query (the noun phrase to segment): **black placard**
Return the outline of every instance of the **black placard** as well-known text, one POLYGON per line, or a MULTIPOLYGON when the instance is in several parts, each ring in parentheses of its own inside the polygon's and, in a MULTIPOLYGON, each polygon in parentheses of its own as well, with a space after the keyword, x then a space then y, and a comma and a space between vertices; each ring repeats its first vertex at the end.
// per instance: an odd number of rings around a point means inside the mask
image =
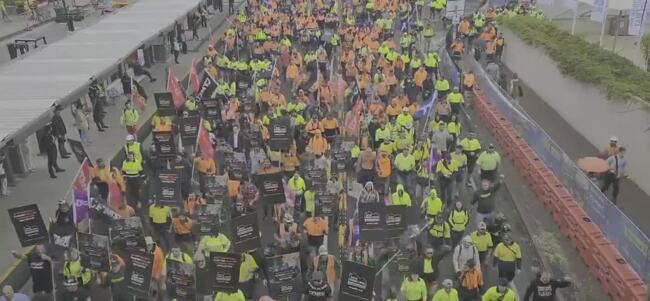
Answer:
POLYGON ((157 93, 154 93, 154 96, 157 107, 157 112, 159 116, 174 116, 176 113, 176 111, 171 92, 161 92, 157 93))
POLYGON ((161 170, 158 176, 160 182, 158 186, 159 188, 157 196, 157 200, 163 204, 168 206, 172 206, 179 207, 181 202, 181 183, 179 174, 177 170, 161 170))
POLYGON ((152 132, 152 135, 158 157, 164 159, 171 159, 176 157, 176 146, 174 142, 174 138, 171 131, 160 131, 158 132, 152 132))
POLYGON ((222 119, 221 112, 221 104, 220 100, 216 99, 203 99, 200 104, 201 109, 203 113, 204 118, 213 123, 220 123, 222 119))
POLYGON ((247 98, 243 98, 240 107, 242 112, 247 113, 255 113, 256 111, 256 103, 251 100, 247 98))
POLYGON ((221 199, 225 199, 228 195, 228 191, 227 184, 228 178, 225 176, 217 176, 212 175, 203 177, 205 190, 210 193, 216 197, 221 199))
POLYGON ((286 117, 277 118, 272 120, 268 128, 269 132, 269 146, 272 150, 276 151, 280 150, 285 151, 289 149, 291 145, 291 138, 292 134, 291 125, 291 120, 288 116, 286 117))
POLYGON ((337 212, 339 195, 338 193, 326 190, 318 190, 315 195, 316 215, 321 216, 332 216, 337 212))
POLYGON ((199 115, 191 115, 189 116, 183 116, 180 120, 180 135, 183 146, 187 147, 188 146, 195 146, 196 142, 201 119, 199 115))
POLYGON ((315 166, 306 166, 303 171, 306 186, 310 188, 320 188, 324 187, 327 183, 326 170, 325 168, 319 168, 315 166))
POLYGON ((14 208, 8 210, 9 215, 22 247, 30 246, 42 243, 47 243, 49 239, 49 236, 38 206, 35 204, 28 205, 14 208))
POLYGON ((280 298, 286 296, 299 296, 302 292, 302 278, 300 260, 300 254, 297 252, 267 258, 267 273, 270 277, 269 282, 269 288, 272 298, 280 298))
POLYGON ((341 138, 336 137, 338 138, 333 148, 332 157, 332 170, 335 170, 341 172, 345 171, 351 164, 351 150, 355 143, 351 141, 341 141, 341 138))
POLYGON ((241 254, 237 254, 217 252, 212 252, 210 255, 210 262, 213 266, 214 276, 213 289, 218 292, 236 292, 238 289, 239 277, 239 273, 241 261, 241 254))
POLYGON ((175 298, 178 300, 195 300, 196 293, 195 284, 195 267, 193 264, 189 264, 170 259, 166 259, 166 275, 167 293, 170 298, 175 298))
POLYGON ((126 265, 125 274, 125 281, 126 287, 130 294, 138 297, 147 298, 150 288, 153 264, 153 254, 148 252, 144 252, 137 250, 135 250, 127 254, 125 261, 126 265))
POLYGON ((391 238, 400 237, 404 232, 406 228, 406 205, 394 205, 390 206, 385 206, 385 222, 386 232, 387 238, 391 238))
POLYGON ((245 154, 236 152, 225 151, 224 153, 225 165, 228 169, 228 171, 230 178, 241 181, 246 179, 247 175, 247 164, 245 154))
POLYGON ((84 233, 79 232, 78 235, 81 264, 83 267, 97 271, 110 272, 109 253, 109 240, 107 236, 84 233))
POLYGON ((85 158, 86 159, 87 158, 91 167, 93 164, 84 148, 83 144, 79 141, 71 139, 67 139, 67 141, 71 149, 79 163, 82 164, 85 158))
POLYGON ((260 232, 256 213, 249 214, 240 216, 231 220, 232 239, 233 241, 234 250, 241 253, 248 251, 257 249, 261 247, 260 232))
POLYGON ((359 203, 359 217, 360 239, 362 241, 380 241, 384 240, 386 234, 385 232, 385 205, 381 203, 359 203))
POLYGON ((213 230, 214 226, 219 224, 219 218, 220 206, 215 204, 197 204, 194 208, 194 227, 193 232, 199 235, 208 235, 213 234, 213 230))
POLYGON ((341 281, 338 299, 340 301, 369 301, 373 300, 374 280, 376 271, 374 268, 358 263, 350 261, 343 261, 342 266, 341 281))
POLYGON ((90 197, 88 204, 90 211, 91 217, 96 218, 107 217, 114 220, 123 218, 111 208, 104 203, 100 200, 94 197, 90 197))
POLYGON ((197 94, 197 99, 201 100, 209 98, 211 98, 212 94, 213 94, 217 87, 217 83, 215 79, 207 72, 204 72, 203 75, 200 88, 197 94))
POLYGON ((123 219, 114 220, 109 232, 112 245, 124 250, 137 250, 145 247, 144 235, 140 217, 136 216, 123 219))
POLYGON ((73 225, 69 224, 60 224, 52 222, 51 221, 49 230, 50 236, 50 243, 56 248, 61 250, 65 250, 72 247, 77 248, 76 229, 73 225))
POLYGON ((264 202, 270 204, 275 204, 287 202, 286 201, 283 184, 282 175, 281 171, 276 173, 256 175, 254 179, 259 192, 260 199, 264 202))

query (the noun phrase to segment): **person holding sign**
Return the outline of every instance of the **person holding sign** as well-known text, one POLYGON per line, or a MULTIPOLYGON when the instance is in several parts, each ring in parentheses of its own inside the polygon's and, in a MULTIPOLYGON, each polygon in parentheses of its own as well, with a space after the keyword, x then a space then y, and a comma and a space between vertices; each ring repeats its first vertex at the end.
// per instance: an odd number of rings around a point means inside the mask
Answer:
POLYGON ((329 300, 332 296, 332 288, 327 282, 323 281, 323 275, 320 271, 315 271, 312 275, 312 279, 308 282, 306 292, 307 297, 306 301, 324 301, 329 300))
POLYGON ((155 234, 162 240, 163 244, 163 248, 167 248, 167 234, 170 228, 171 216, 171 209, 158 200, 154 194, 153 199, 154 197, 153 203, 149 206, 148 211, 148 215, 153 228, 155 234))
POLYGON ((205 182, 208 176, 214 175, 216 172, 216 165, 214 159, 208 157, 204 155, 200 155, 197 151, 197 155, 194 157, 193 162, 199 175, 200 190, 202 194, 206 192, 205 186, 205 182))
POLYGON ((322 244, 323 246, 324 236, 328 234, 328 225, 327 221, 318 216, 314 215, 310 218, 306 219, 303 225, 307 238, 308 243, 311 248, 318 249, 322 244))
POLYGON ((219 232, 219 224, 212 225, 212 234, 204 236, 199 243, 198 247, 197 252, 202 252, 207 258, 211 252, 228 252, 231 246, 231 242, 226 236, 219 232))
POLYGON ((259 270, 259 266, 253 256, 245 252, 241 254, 242 257, 240 266, 239 277, 239 285, 246 299, 251 299, 254 291, 255 285, 255 274, 259 270))
POLYGON ((142 182, 142 179, 144 175, 143 170, 142 161, 136 160, 135 153, 129 152, 126 159, 122 164, 122 172, 126 180, 126 197, 132 207, 135 202, 137 208, 142 208, 142 205, 140 201, 140 190, 142 182))
POLYGON ((89 287, 90 282, 92 279, 93 272, 89 269, 87 269, 81 265, 81 259, 79 255, 79 251, 71 247, 64 255, 65 260, 63 264, 63 268, 62 273, 63 277, 67 279, 73 279, 77 280, 79 284, 85 288, 89 287))

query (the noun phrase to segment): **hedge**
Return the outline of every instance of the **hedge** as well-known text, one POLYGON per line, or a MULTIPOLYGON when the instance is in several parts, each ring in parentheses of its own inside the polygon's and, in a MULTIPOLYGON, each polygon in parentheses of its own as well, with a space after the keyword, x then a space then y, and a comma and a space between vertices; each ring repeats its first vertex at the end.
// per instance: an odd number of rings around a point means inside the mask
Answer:
POLYGON ((555 26, 551 22, 527 16, 500 16, 497 22, 513 31, 519 38, 535 47, 541 47, 556 63, 562 74, 570 76, 581 82, 598 86, 607 95, 610 100, 627 100, 635 96, 640 98, 646 103, 650 102, 650 74, 636 66, 631 61, 612 52, 602 48, 555 26))

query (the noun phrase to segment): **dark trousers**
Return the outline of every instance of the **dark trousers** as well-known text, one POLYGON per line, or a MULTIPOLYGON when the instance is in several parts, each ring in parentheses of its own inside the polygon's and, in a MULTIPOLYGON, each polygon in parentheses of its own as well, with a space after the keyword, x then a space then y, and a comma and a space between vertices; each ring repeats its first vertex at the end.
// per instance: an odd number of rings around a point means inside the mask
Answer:
POLYGON ((235 14, 234 13, 235 9, 234 8, 234 2, 233 0, 229 0, 229 15, 235 14))
POLYGON ((55 176, 55 172, 60 169, 57 163, 57 154, 56 149, 53 148, 53 145, 51 148, 47 150, 47 160, 48 170, 51 176, 55 176))
POLYGON ((603 187, 602 185, 601 190, 604 194, 608 191, 610 186, 613 186, 612 201, 615 205, 616 204, 618 195, 619 193, 619 186, 620 178, 616 176, 616 174, 610 171, 610 172, 605 173, 603 187))
POLYGON ((128 204, 136 209, 138 203, 140 203, 140 187, 143 180, 139 177, 125 177, 126 185, 126 199, 128 204))
POLYGON ((170 228, 170 224, 168 223, 163 223, 159 224, 155 223, 151 223, 155 234, 157 235, 162 246, 163 250, 169 250, 168 247, 168 233, 170 228))
POLYGON ((218 9, 221 13, 223 10, 223 0, 213 0, 213 9, 216 10, 218 9))
POLYGON ((148 70, 143 69, 137 73, 135 74, 139 76, 140 75, 144 75, 148 77, 150 81, 154 81, 152 80, 154 79, 151 74, 148 70))
POLYGON ((452 201, 451 199, 452 197, 452 190, 451 192, 452 184, 451 179, 443 176, 439 176, 438 179, 440 191, 440 197, 443 202, 449 207, 452 201))
POLYGON ((492 182, 494 182, 496 177, 497 171, 495 170, 480 170, 480 179, 483 180, 488 180, 492 182))
POLYGON ((173 50, 172 52, 174 56, 175 63, 178 64, 179 64, 178 58, 180 53, 178 50, 173 50))
POLYGON ((469 151, 464 151, 464 152, 467 157, 467 166, 468 176, 469 174, 467 181, 469 182, 472 173, 473 173, 477 158, 476 152, 474 152, 474 155, 471 155, 469 151))
POLYGON ((66 140, 65 136, 58 136, 57 138, 58 148, 59 152, 62 157, 69 156, 69 154, 67 151, 65 146, 66 140))

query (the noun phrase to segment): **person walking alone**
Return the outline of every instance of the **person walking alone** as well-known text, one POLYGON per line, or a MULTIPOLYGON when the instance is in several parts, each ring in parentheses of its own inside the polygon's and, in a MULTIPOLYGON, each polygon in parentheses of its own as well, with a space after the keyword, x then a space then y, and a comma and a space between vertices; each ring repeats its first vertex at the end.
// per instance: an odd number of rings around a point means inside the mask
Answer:
POLYGON ((235 14, 234 13, 235 9, 234 8, 234 0, 230 0, 228 1, 229 3, 229 15, 235 14))
POLYGON ((96 125, 99 132, 104 132, 104 129, 109 128, 105 124, 103 120, 106 114, 104 110, 105 94, 104 86, 95 79, 91 79, 92 81, 90 85, 88 90, 88 94, 91 100, 93 107, 93 119, 96 125))
POLYGON ((54 111, 54 115, 51 121, 51 134, 56 138, 58 145, 58 149, 59 153, 62 158, 69 158, 70 156, 65 147, 66 139, 65 135, 67 134, 66 126, 60 114, 62 107, 56 104, 54 111))
POLYGON ((627 178, 628 176, 626 166, 626 161, 625 156, 626 148, 621 146, 618 153, 609 157, 607 160, 609 166, 609 170, 604 177, 604 182, 601 191, 605 194, 609 189, 610 185, 613 186, 612 201, 615 205, 617 203, 617 199, 619 192, 619 184, 621 176, 627 178))
POLYGON ((75 127, 77 127, 81 141, 84 146, 89 146, 91 142, 88 136, 89 126, 88 117, 81 102, 78 102, 72 106, 71 110, 73 116, 75 120, 75 127))
POLYGON ((213 9, 216 11, 218 8, 219 12, 223 12, 223 0, 213 0, 213 9))
POLYGON ((49 173, 51 178, 57 178, 55 172, 64 172, 65 170, 59 167, 57 163, 57 147, 54 141, 54 136, 52 124, 45 127, 45 133, 42 139, 42 144, 45 147, 47 155, 47 164, 49 173))

